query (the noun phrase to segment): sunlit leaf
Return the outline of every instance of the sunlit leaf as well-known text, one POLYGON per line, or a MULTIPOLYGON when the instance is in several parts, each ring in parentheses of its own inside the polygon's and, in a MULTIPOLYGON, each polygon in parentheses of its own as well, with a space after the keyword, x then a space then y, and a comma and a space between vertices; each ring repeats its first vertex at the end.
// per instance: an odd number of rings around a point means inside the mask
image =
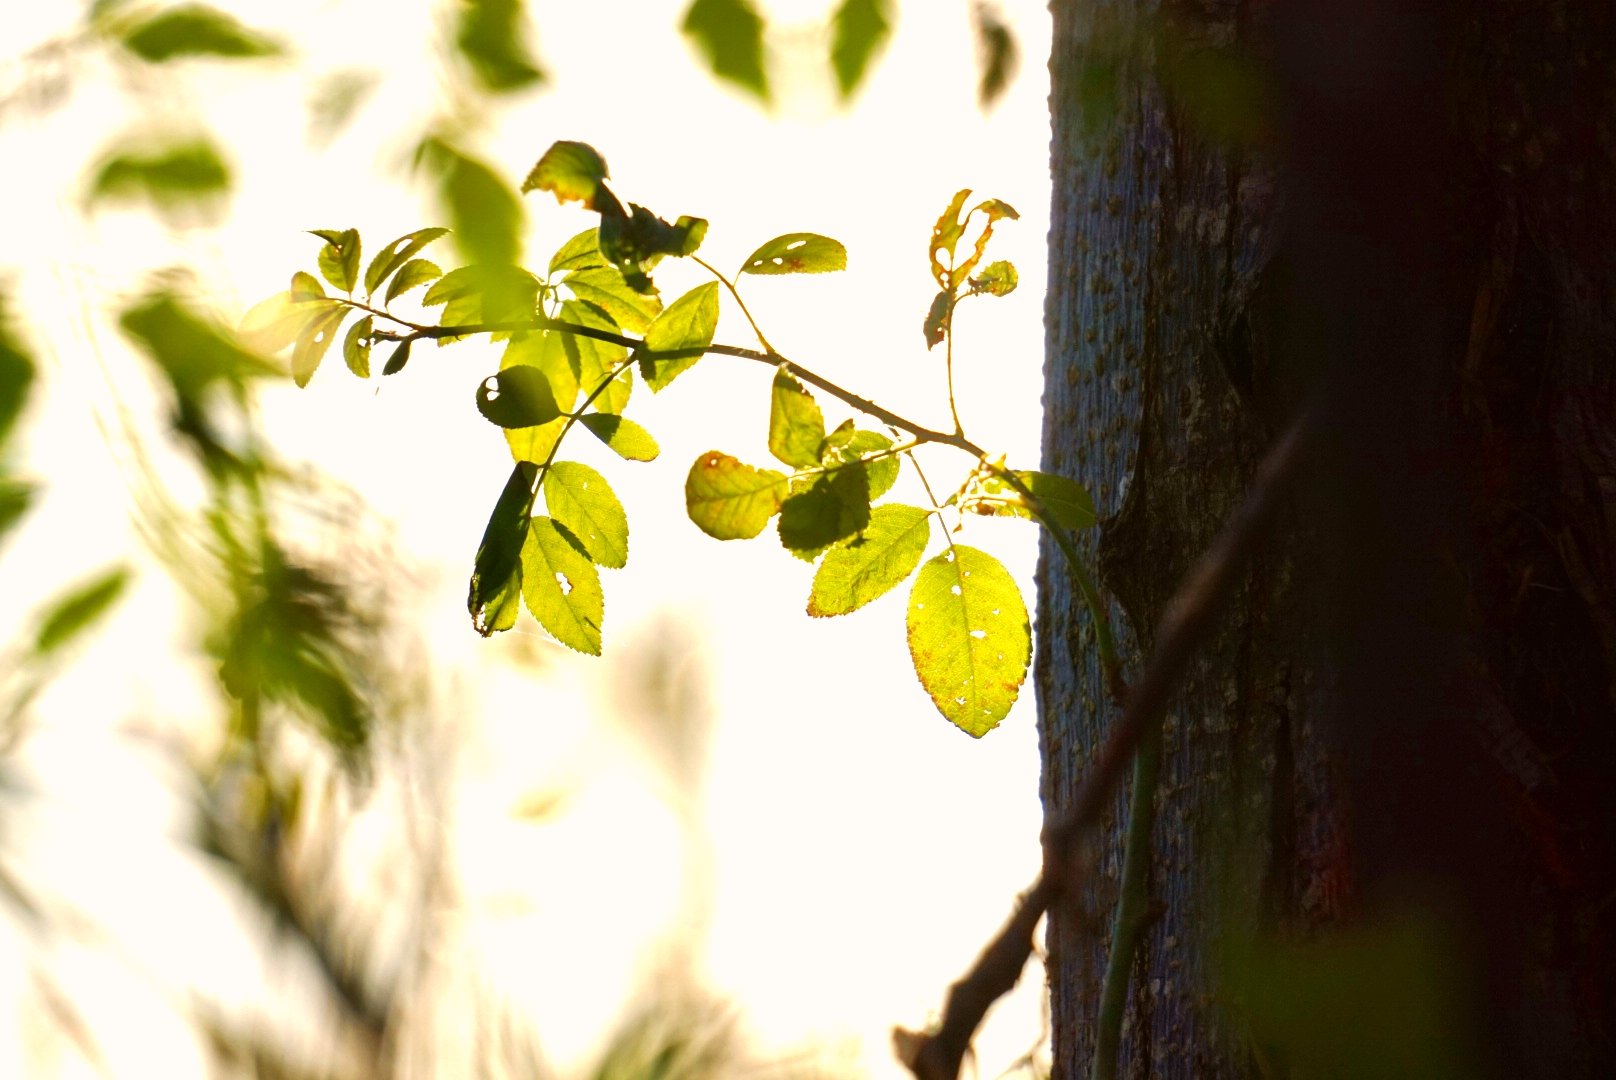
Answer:
POLYGON ((442 270, 434 263, 423 258, 417 258, 409 261, 403 265, 389 283, 385 295, 385 302, 390 304, 396 297, 415 287, 435 281, 442 276, 442 270))
POLYGON ((318 266, 323 277, 336 288, 344 292, 351 293, 358 282, 358 272, 361 256, 361 240, 356 229, 341 230, 311 230, 312 234, 326 241, 318 256, 318 266))
POLYGON ((782 545, 806 561, 812 561, 832 544, 862 531, 870 521, 870 492, 867 472, 863 464, 853 463, 815 477, 811 482, 798 481, 781 505, 778 529, 782 545))
POLYGON ((757 536, 780 507, 787 492, 787 477, 776 470, 754 468, 718 451, 709 451, 696 460, 687 476, 685 493, 688 516, 704 532, 719 540, 748 539, 757 536))
POLYGON ((840 271, 846 269, 846 249, 839 241, 814 233, 789 233, 775 238, 760 247, 745 260, 740 272, 761 275, 767 275, 840 271))
POLYGON ((604 189, 602 181, 610 177, 605 161, 593 147, 585 143, 572 141, 558 141, 551 145, 535 164, 519 189, 523 194, 535 190, 547 191, 554 195, 558 202, 581 201, 587 209, 598 210, 597 198, 604 189))
POLYGON ((352 324, 345 338, 343 354, 345 363, 351 372, 362 379, 368 379, 370 375, 369 357, 372 345, 373 317, 368 315, 352 324))
POLYGON ((216 381, 239 385, 247 379, 280 375, 281 369, 258 354, 242 347, 221 327, 195 313, 171 293, 161 291, 145 296, 120 314, 120 325, 161 366, 181 396, 194 398, 216 381))
POLYGON ((550 467, 543 480, 545 501, 551 515, 577 537, 593 560, 600 565, 615 569, 624 567, 628 554, 628 523, 622 506, 603 476, 589 466, 568 462, 557 462, 550 467))
MULTIPOLYGON (((291 345, 307 325, 315 318, 331 308, 340 306, 339 301, 324 299, 295 299, 289 291, 275 294, 258 303, 243 316, 238 332, 245 345, 267 355, 272 355, 291 345)), ((312 276, 305 273, 303 277, 313 282, 312 276)), ((307 296, 307 292, 299 292, 300 296, 307 296)))
POLYGON ((861 468, 866 472, 871 500, 886 493, 895 483, 899 473, 899 462, 897 456, 887 453, 893 446, 892 440, 881 433, 863 430, 854 430, 833 440, 828 436, 823 447, 821 463, 830 469, 847 462, 862 461, 861 468))
POLYGON ((484 636, 513 626, 519 612, 521 593, 521 554, 528 532, 538 468, 534 463, 519 460, 514 466, 490 517, 477 553, 468 593, 468 608, 476 631, 484 636))
POLYGON ((522 428, 533 427, 550 422, 561 414, 548 380, 538 368, 519 363, 487 378, 479 385, 476 397, 478 409, 487 420, 503 428, 522 428))
POLYGON ((533 519, 522 549, 522 594, 529 610, 544 629, 565 646, 590 655, 600 655, 604 597, 599 575, 594 563, 571 534, 549 517, 540 516, 533 519))
POLYGON ((98 620, 118 599, 128 582, 129 573, 126 568, 118 567, 100 575, 56 600, 44 614, 35 636, 34 649, 38 655, 47 655, 60 649, 98 620))
POLYGON ((1013 578, 998 560, 983 551, 957 544, 922 567, 910 595, 907 618, 908 641, 916 675, 944 716, 973 737, 983 736, 1003 719, 1017 698, 1031 654, 1031 634, 1026 607, 1013 578))
POLYGON ((232 16, 202 4, 187 3, 156 12, 149 17, 132 24, 122 31, 121 40, 125 48, 142 59, 156 63, 184 57, 251 58, 278 55, 283 49, 275 41, 243 25, 232 16))
POLYGON ((296 271, 292 276, 289 291, 289 297, 292 302, 297 303, 325 299, 324 289, 317 278, 304 271, 296 271))
POLYGON ((1014 265, 1007 261, 999 260, 986 265, 981 274, 969 279, 969 287, 972 292, 998 296, 1004 296, 1015 290, 1019 282, 1019 277, 1014 265))
POLYGON ((520 262, 524 212, 516 192, 491 166, 441 139, 429 137, 421 142, 416 158, 436 178, 438 199, 453 232, 456 245, 469 262, 506 265, 520 262))
MULTIPOLYGON (((579 335, 559 334, 565 339, 570 355, 576 358, 580 388, 585 395, 593 393, 627 357, 627 347, 579 335)), ((633 387, 632 367, 625 367, 620 375, 612 379, 605 389, 593 399, 593 407, 603 413, 621 413, 627 404, 633 387)), ((590 328, 616 332, 618 328, 612 321, 587 304, 577 301, 569 301, 562 304, 559 312, 561 320, 590 328)))
POLYGON ((228 192, 232 182, 230 170, 216 145, 206 137, 154 140, 132 140, 106 154, 95 169, 89 187, 90 204, 106 201, 147 201, 160 211, 173 213, 193 204, 210 209, 228 192))
POLYGON ((843 0, 834 14, 831 59, 841 97, 844 103, 851 98, 867 72, 871 62, 890 37, 893 12, 891 0, 843 0))
POLYGON ((502 356, 500 367, 502 372, 516 365, 530 365, 544 374, 558 409, 562 412, 570 411, 577 399, 580 387, 579 369, 575 359, 566 347, 568 340, 566 335, 543 331, 518 333, 508 344, 502 356))
POLYGON ((549 272, 551 276, 566 271, 607 265, 607 260, 599 248, 599 228, 591 228, 574 236, 555 253, 549 264, 549 272))
POLYGON ((711 343, 716 330, 719 308, 717 282, 708 282, 687 292, 661 313, 646 331, 640 361, 642 375, 653 392, 662 390, 678 375, 695 364, 711 343))
POLYGON ((517 91, 543 82, 544 74, 537 64, 527 43, 527 29, 520 0, 459 0, 455 43, 484 90, 497 93, 517 91))
POLYGON ((600 266, 570 272, 562 281, 576 299, 595 306, 614 322, 616 326, 633 333, 643 334, 662 310, 661 302, 655 295, 641 294, 629 287, 616 267, 600 266))
POLYGON ((294 381, 300 388, 307 385, 336 336, 343 321, 349 312, 344 305, 332 304, 311 320, 299 334, 294 344, 290 368, 294 381))
POLYGON ((593 433, 619 456, 627 460, 642 461, 653 461, 661 453, 658 445, 648 431, 640 425, 621 416, 609 413, 589 413, 581 417, 579 422, 593 433))
MULTIPOLYGON (((531 323, 535 313, 539 283, 531 273, 517 266, 499 265, 470 265, 453 270, 439 278, 428 290, 421 302, 423 306, 445 305, 439 324, 446 327, 470 326, 484 324, 514 324, 531 323)), ((455 337, 438 338, 440 345, 449 344, 455 337)))
POLYGON ((934 298, 925 320, 924 327, 925 339, 929 349, 942 342, 949 331, 954 300, 952 290, 944 287, 934 298))
POLYGON ((776 370, 772 385, 768 445, 771 453, 782 462, 801 468, 811 467, 820 464, 820 446, 825 437, 825 429, 821 410, 809 392, 784 367, 776 370))
POLYGON ((981 73, 978 90, 979 105, 985 109, 992 105, 1002 94, 1014 77, 1019 60, 1019 52, 1012 30, 994 5, 980 2, 973 7, 973 26, 976 34, 979 63, 981 73))
POLYGON ((950 268, 957 243, 964 233, 964 224, 961 215, 965 202, 971 194, 971 189, 962 189, 956 193, 933 227, 928 250, 932 273, 938 285, 946 291, 952 289, 953 285, 950 268))
MULTIPOLYGON (((1097 519, 1092 499, 1084 487, 1071 479, 1057 474, 1028 470, 1019 470, 1012 473, 1032 495, 1052 525, 1071 530, 1087 528, 1095 524, 1097 519)), ((982 514, 1030 518, 1035 517, 1025 496, 1004 479, 995 476, 983 481, 982 495, 965 499, 964 508, 982 514)))
MULTIPOLYGON (((364 278, 365 291, 372 294, 395 272, 404 267, 419 250, 436 239, 447 234, 448 230, 439 226, 412 231, 385 246, 373 257, 366 270, 364 278)), ((395 294, 390 290, 388 294, 389 301, 395 294)))
POLYGON ((750 0, 694 0, 687 11, 680 30, 695 43, 714 76, 738 85, 766 103, 771 98, 764 60, 764 22, 750 0))
POLYGON ((909 576, 917 567, 929 541, 931 512, 900 504, 887 504, 874 509, 864 530, 846 544, 830 549, 815 575, 807 607, 808 615, 818 617, 846 614, 885 594, 909 576))

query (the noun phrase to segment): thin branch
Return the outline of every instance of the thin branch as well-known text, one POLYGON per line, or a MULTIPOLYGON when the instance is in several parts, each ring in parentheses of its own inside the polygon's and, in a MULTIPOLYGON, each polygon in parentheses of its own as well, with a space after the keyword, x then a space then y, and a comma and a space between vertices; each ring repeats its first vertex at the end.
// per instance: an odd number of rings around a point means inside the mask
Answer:
POLYGON ((691 260, 706 269, 729 291, 752 328, 760 344, 767 353, 774 354, 775 350, 762 331, 739 293, 735 284, 709 263, 697 256, 691 255, 691 260))
POLYGON ((1103 813, 1135 751, 1160 718, 1184 674, 1194 651, 1208 634, 1242 564, 1263 535, 1304 454, 1322 427, 1322 398, 1315 398, 1263 459, 1244 503, 1181 583, 1159 625, 1151 661, 1129 691, 1126 702, 1068 809, 1045 826, 1043 874, 1020 899, 1007 923, 983 951, 971 970, 951 986, 940 1025, 929 1035, 896 1030, 893 1037, 901 1058, 919 1080, 955 1080, 972 1038, 988 1008, 1015 985, 1033 948, 1032 935, 1042 915, 1065 896, 1072 895, 1081 881, 1081 844, 1103 813))

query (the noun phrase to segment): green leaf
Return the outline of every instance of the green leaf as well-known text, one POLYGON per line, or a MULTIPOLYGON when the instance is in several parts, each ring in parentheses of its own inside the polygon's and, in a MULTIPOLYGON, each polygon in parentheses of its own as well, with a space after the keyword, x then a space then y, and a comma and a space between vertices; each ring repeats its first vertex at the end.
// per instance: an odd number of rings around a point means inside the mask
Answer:
POLYGON ((75 638, 103 615, 118 599, 128 582, 129 570, 119 567, 103 573, 89 582, 70 591, 52 604, 41 621, 35 637, 34 650, 40 657, 55 652, 75 638))
POLYGON ((934 347, 943 341, 950 328, 954 296, 951 289, 945 288, 935 296, 927 315, 924 325, 925 338, 929 349, 934 347))
POLYGON ((207 208, 229 192, 232 173, 214 142, 205 137, 161 141, 131 140, 105 154, 95 169, 88 189, 90 205, 106 201, 125 202, 144 200, 163 213, 176 213, 193 204, 207 208))
POLYGON ((972 293, 983 293, 995 296, 1006 296, 1018 286, 1019 277, 1015 267, 1009 261, 999 260, 987 265, 979 276, 969 278, 969 286, 972 293))
MULTIPOLYGON (((557 333, 566 341, 569 356, 576 359, 580 389, 586 394, 592 393, 626 358, 628 350, 624 346, 587 337, 557 333)), ((621 413, 626 406, 633 387, 632 368, 625 368, 594 400, 594 407, 602 413, 621 413)), ((590 305, 575 300, 562 303, 559 313, 561 320, 592 328, 616 332, 619 327, 590 305)))
POLYGON ((294 345, 291 361, 291 372, 296 385, 301 388, 307 385, 336 336, 341 324, 348 314, 348 309, 343 305, 333 303, 312 319, 299 334, 294 345))
POLYGON ((161 291, 147 295, 125 310, 120 317, 120 326, 161 366, 181 397, 193 400, 217 381, 240 387, 247 379, 282 375, 282 368, 236 342, 224 329, 196 314, 171 293, 161 291))
POLYGON ((1026 608, 1013 578, 998 560, 984 552, 960 544, 924 564, 911 592, 907 618, 908 640, 916 674, 944 716, 973 737, 982 737, 1002 720, 1017 698, 1031 654, 1031 635, 1026 608))
POLYGON ((390 303, 398 296, 415 287, 435 281, 442 276, 442 270, 434 263, 423 258, 416 258, 405 263, 389 283, 385 295, 385 303, 390 303))
POLYGON ((319 254, 318 263, 322 276, 336 288, 350 294, 358 283, 358 272, 361 255, 361 241, 356 229, 342 230, 310 230, 311 234, 326 241, 319 254))
POLYGON ((887 504, 873 510, 868 524, 860 535, 828 552, 815 575, 807 607, 809 616, 820 617, 847 614, 888 592, 911 574, 919 564, 929 540, 931 512, 899 504, 887 504))
POLYGON ((487 420, 503 428, 526 428, 542 425, 560 416, 561 412, 546 376, 536 366, 517 364, 485 379, 479 386, 476 397, 478 409, 487 420))
POLYGON ((412 344, 414 339, 406 339, 399 342, 389 357, 382 371, 382 376, 391 376, 403 370, 409 359, 412 344))
POLYGON ((368 379, 370 375, 369 357, 372 345, 373 316, 368 315, 353 324, 346 335, 343 354, 345 362, 350 371, 361 379, 368 379))
POLYGON ((541 83, 545 76, 537 64, 526 41, 527 33, 520 0, 460 0, 455 44, 483 89, 493 93, 504 93, 524 89, 541 83))
POLYGON ((585 142, 559 141, 552 144, 534 165, 520 187, 521 194, 537 190, 551 192, 559 203, 581 201, 586 209, 598 210, 597 200, 603 192, 615 203, 615 198, 604 188, 603 181, 609 177, 607 165, 599 153, 585 142))
POLYGON ((839 241, 814 233, 788 233, 771 240, 752 253, 745 261, 739 272, 760 275, 833 272, 846 269, 846 249, 839 241))
POLYGON ((555 253, 549 264, 549 274, 553 276, 564 271, 584 269, 608 265, 608 261, 599 248, 599 227, 586 230, 574 236, 555 253))
POLYGON ((850 100, 866 73, 872 60, 885 44, 891 34, 892 8, 890 0, 843 0, 834 14, 831 59, 841 97, 844 102, 850 100))
POLYGON ((572 649, 591 655, 600 655, 604 597, 598 571, 578 540, 552 518, 540 516, 532 520, 522 551, 522 595, 535 619, 558 641, 572 649))
POLYGON ((821 411, 811 394, 783 368, 778 368, 772 383, 768 444, 771 453, 782 462, 800 468, 808 468, 820 464, 820 447, 825 437, 825 428, 821 411))
POLYGON ((691 520, 706 534, 720 540, 749 539, 758 535, 778 510, 787 493, 787 477, 775 470, 754 468, 718 451, 711 451, 697 458, 688 475, 685 486, 687 511, 691 520))
POLYGON ((770 93, 764 61, 764 22, 752 4, 746 0, 694 0, 687 11, 680 29, 697 47, 714 75, 739 86, 766 103, 770 99, 770 93))
MULTIPOLYGON (((267 355, 272 355, 292 344, 311 320, 332 306, 340 306, 338 301, 322 299, 314 300, 295 300, 289 291, 274 294, 255 305, 244 315, 238 328, 238 334, 247 346, 267 355)), ((309 274, 302 275, 313 280, 309 274)))
POLYGON ((236 59, 275 56, 282 52, 281 46, 273 40, 245 26, 229 15, 202 4, 187 3, 161 11, 124 29, 121 40, 124 47, 143 60, 158 63, 180 58, 202 56, 236 59))
POLYGON ((7 295, 0 291, 0 449, 4 446, 21 411, 35 376, 35 364, 22 342, 16 335, 9 317, 7 295))
POLYGON ((470 263, 509 265, 520 262, 524 212, 516 193, 492 167, 441 139, 430 137, 422 141, 417 154, 417 161, 436 176, 438 200, 451 226, 457 247, 470 263))
POLYGON ((517 461, 492 512, 477 553, 468 593, 468 608, 476 631, 483 636, 512 627, 519 611, 522 588, 521 555, 528 534, 538 468, 533 462, 517 461))
POLYGON ((611 413, 590 413, 582 416, 579 421, 617 454, 627 460, 642 461, 653 461, 661 453, 658 445, 647 430, 635 422, 611 413))
POLYGON ((624 567, 628 554, 628 524, 623 507, 604 478, 595 470, 579 463, 557 462, 550 467, 543 480, 546 504, 552 516, 579 539, 592 559, 600 565, 615 569, 624 567))
MULTIPOLYGON (((1084 487, 1071 479, 1057 474, 1028 470, 1017 470, 1012 473, 1034 497, 1053 526, 1075 530, 1092 527, 1097 519, 1092 499, 1084 487)), ((1025 497, 1006 480, 994 475, 982 482, 980 495, 967 496, 961 508, 985 515, 1035 517, 1025 497)))
MULTIPOLYGON (((516 365, 531 365, 546 376, 557 405, 564 411, 570 410, 578 396, 579 385, 576 370, 565 346, 565 335, 547 332, 531 332, 516 335, 507 347, 501 361, 501 370, 505 371, 516 365)), ((558 416, 536 426, 506 429, 504 434, 514 459, 542 462, 547 459, 565 426, 565 420, 558 416)))
MULTIPOLYGON (((520 323, 532 320, 536 310, 539 282, 531 273, 517 266, 499 265, 470 265, 453 270, 438 279, 428 290, 421 302, 426 307, 445 305, 439 324, 446 327, 475 325, 486 323, 520 323)), ((445 345, 457 338, 446 337, 438 339, 440 345, 445 345)))
POLYGON ((0 474, 0 538, 4 537, 21 519, 31 506, 36 490, 34 486, 0 474))
POLYGON ((633 333, 643 334, 662 310, 660 300, 654 295, 641 294, 629 287, 619 270, 614 267, 604 266, 572 271, 561 281, 577 300, 593 305, 606 315, 618 327, 633 333))
POLYGON ((809 482, 799 481, 793 484, 792 493, 781 504, 778 531, 782 545, 806 561, 813 561, 829 546, 866 529, 871 516, 869 479, 865 467, 855 463, 832 472, 822 473, 809 482))
MULTIPOLYGON (((891 439, 878 432, 855 430, 842 437, 838 428, 838 438, 827 437, 822 452, 821 463, 828 468, 834 468, 852 461, 862 461, 872 455, 885 454, 861 465, 867 474, 870 499, 877 498, 886 493, 895 483, 899 473, 900 463, 895 455, 887 454, 893 444, 891 439)), ((851 428, 851 420, 844 426, 851 428)))
POLYGON ((642 206, 631 203, 627 215, 617 206, 603 208, 598 240, 601 252, 620 272, 629 287, 642 294, 655 292, 647 273, 664 256, 686 257, 698 250, 706 234, 708 223, 705 219, 682 216, 671 225, 642 206))
POLYGON ((304 271, 296 271, 292 276, 289 291, 289 298, 292 302, 297 303, 325 299, 325 292, 318 279, 304 271))
MULTIPOLYGON (((436 239, 448 233, 447 229, 439 227, 423 228, 407 234, 382 248, 372 259, 365 272, 364 282, 366 294, 373 294, 396 271, 402 269, 419 250, 436 239)), ((386 299, 391 300, 396 293, 390 290, 386 299)), ((399 292, 411 286, 405 285, 399 292)))
POLYGON ((689 291, 661 313, 645 332, 644 349, 640 356, 641 374, 654 393, 669 385, 675 377, 695 364, 711 343, 716 329, 719 307, 717 282, 708 282, 689 291))
POLYGON ((991 5, 980 3, 973 8, 973 23, 976 34, 981 74, 978 93, 980 107, 985 109, 992 105, 1002 94, 1015 74, 1019 59, 1015 38, 999 12, 991 5))

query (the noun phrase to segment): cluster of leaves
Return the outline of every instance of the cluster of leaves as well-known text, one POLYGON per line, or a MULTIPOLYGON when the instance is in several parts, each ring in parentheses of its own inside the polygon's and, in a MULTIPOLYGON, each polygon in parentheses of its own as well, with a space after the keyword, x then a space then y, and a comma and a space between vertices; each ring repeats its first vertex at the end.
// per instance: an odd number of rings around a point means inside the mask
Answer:
MULTIPOLYGON (((817 566, 806 608, 816 618, 850 614, 913 577, 906 622, 915 671, 940 711, 963 730, 979 737, 1004 718, 1024 681, 1031 650, 1028 610, 1010 573, 989 553, 954 542, 945 511, 1036 517, 1059 530, 1091 525, 1093 509, 1081 487, 1058 476, 1008 470, 963 439, 910 423, 785 360, 759 335, 762 351, 713 344, 725 291, 750 319, 739 289, 743 278, 845 270, 846 250, 836 239, 804 231, 780 235, 757 247, 728 278, 699 260, 716 278, 663 305, 650 275, 663 258, 696 257, 708 222, 684 216, 672 224, 610 192, 606 162, 587 144, 559 141, 540 158, 521 187, 595 210, 601 221, 560 247, 541 276, 513 263, 474 262, 445 272, 418 253, 446 232, 425 228, 395 239, 365 263, 357 230, 319 230, 318 275, 297 271, 287 289, 249 310, 241 329, 250 345, 270 353, 290 348, 291 374, 304 386, 339 335, 348 370, 368 379, 373 345, 391 345, 383 376, 403 370, 414 344, 426 338, 443 345, 480 333, 506 342, 498 370, 475 387, 478 411, 504 432, 514 462, 486 526, 470 580, 468 607, 477 631, 485 635, 513 626, 523 605, 556 640, 583 653, 601 652, 604 597, 599 570, 624 567, 629 553, 628 516, 607 479, 592 467, 557 457, 568 433, 581 426, 627 462, 657 458, 655 437, 625 414, 637 381, 660 392, 710 352, 741 356, 775 365, 768 406, 767 449, 782 468, 756 466, 716 449, 698 456, 685 477, 686 512, 700 530, 719 540, 754 539, 771 526, 786 551, 817 566), (977 466, 951 498, 929 508, 884 501, 914 446, 940 440, 977 453, 977 466), (810 385, 879 418, 882 430, 860 427, 851 417, 831 428, 810 385), (424 284, 423 307, 442 309, 437 324, 418 323, 390 310, 393 300, 424 284), (945 546, 926 559, 938 534, 945 546)), ((995 222, 1017 216, 1009 205, 990 198, 965 213, 969 191, 961 191, 941 217, 928 248, 945 315, 927 321, 928 342, 948 335, 953 307, 965 295, 1005 295, 1016 285, 1013 265, 995 261, 974 276, 995 222), (955 256, 974 214, 985 222, 967 258, 955 256)))

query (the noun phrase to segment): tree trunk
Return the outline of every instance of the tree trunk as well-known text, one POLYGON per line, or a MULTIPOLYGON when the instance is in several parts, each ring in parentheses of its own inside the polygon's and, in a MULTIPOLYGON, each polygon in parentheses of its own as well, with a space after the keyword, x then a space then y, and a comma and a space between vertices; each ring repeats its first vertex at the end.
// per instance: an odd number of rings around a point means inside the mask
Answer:
MULTIPOLYGON (((1616 6, 1601 0, 1479 0, 1444 4, 1332 0, 1055 0, 1052 66, 1053 197, 1047 322, 1045 468, 1079 478, 1094 494, 1103 525, 1089 540, 1122 642, 1138 658, 1180 578, 1238 504, 1266 444, 1317 386, 1328 395, 1330 424, 1282 523, 1266 542, 1167 716, 1150 875, 1151 921, 1132 965, 1118 1075, 1143 1078, 1350 1075, 1616 1076, 1616 268, 1616 6)), ((1116 709, 1103 692, 1088 619, 1057 552, 1046 544, 1040 575, 1037 664, 1046 808, 1063 808, 1116 709)), ((1125 825, 1125 792, 1104 835, 1086 894, 1050 921, 1056 1077, 1089 1076, 1125 825)))

